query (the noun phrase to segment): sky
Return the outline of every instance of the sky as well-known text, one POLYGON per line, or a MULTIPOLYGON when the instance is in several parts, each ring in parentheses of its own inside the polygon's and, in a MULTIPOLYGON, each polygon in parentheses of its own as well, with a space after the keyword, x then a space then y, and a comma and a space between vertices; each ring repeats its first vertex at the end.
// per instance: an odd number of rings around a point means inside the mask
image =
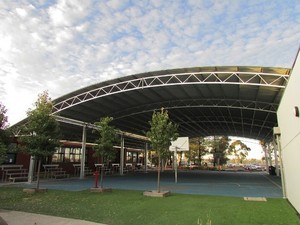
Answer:
POLYGON ((259 143, 259 140, 252 139, 248 138, 234 137, 230 137, 231 143, 234 141, 239 140, 250 148, 250 152, 249 150, 247 157, 246 155, 246 159, 257 159, 261 160, 265 155, 265 154, 262 147, 259 143))
POLYGON ((12 125, 25 118, 28 109, 32 108, 39 94, 47 90, 51 98, 54 99, 83 87, 122 76, 151 71, 188 67, 213 66, 249 66, 292 67, 300 42, 300 0, 212 0, 145 0, 141 1, 125 0, 58 0, 1 0, 0 6, 0 101, 7 108, 8 123, 12 125))

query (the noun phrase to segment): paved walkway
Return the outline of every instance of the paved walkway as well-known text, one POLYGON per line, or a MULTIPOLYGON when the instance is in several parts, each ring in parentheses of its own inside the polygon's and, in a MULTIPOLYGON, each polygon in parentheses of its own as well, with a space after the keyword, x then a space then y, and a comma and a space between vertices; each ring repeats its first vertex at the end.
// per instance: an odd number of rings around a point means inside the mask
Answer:
POLYGON ((29 213, 14 211, 0 210, 0 225, 53 225, 102 225, 100 224, 81 220, 64 218, 37 214, 29 213))

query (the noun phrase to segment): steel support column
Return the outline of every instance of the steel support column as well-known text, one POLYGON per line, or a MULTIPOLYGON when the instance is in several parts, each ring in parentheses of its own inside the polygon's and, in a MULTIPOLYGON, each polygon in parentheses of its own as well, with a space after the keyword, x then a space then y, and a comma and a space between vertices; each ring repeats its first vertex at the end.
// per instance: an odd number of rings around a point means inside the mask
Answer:
POLYGON ((124 138, 122 134, 121 136, 121 141, 120 156, 120 175, 123 175, 124 165, 124 138))
POLYGON ((268 171, 269 167, 268 158, 266 146, 263 146, 264 156, 265 154, 265 159, 266 171, 268 171))
POLYGON ((284 170, 283 163, 282 152, 281 145, 279 137, 279 135, 276 135, 276 140, 278 148, 279 155, 280 159, 280 166, 281 176, 282 188, 283 194, 283 198, 287 198, 286 188, 285 179, 284 170))
POLYGON ((86 126, 83 126, 82 142, 81 160, 80 171, 80 179, 84 179, 85 175, 85 162, 86 146, 86 126))
POLYGON ((147 169, 148 155, 148 143, 145 143, 144 159, 144 172, 147 173, 147 169))
POLYGON ((278 159, 277 150, 279 153, 279 148, 277 140, 278 139, 274 140, 274 155, 275 163, 276 175, 279 176, 280 176, 279 171, 278 159), (276 146, 275 144, 276 141, 276 146))
POLYGON ((28 176, 28 182, 31 183, 33 182, 34 178, 34 174, 35 162, 36 162, 33 156, 31 156, 30 159, 29 171, 28 176))

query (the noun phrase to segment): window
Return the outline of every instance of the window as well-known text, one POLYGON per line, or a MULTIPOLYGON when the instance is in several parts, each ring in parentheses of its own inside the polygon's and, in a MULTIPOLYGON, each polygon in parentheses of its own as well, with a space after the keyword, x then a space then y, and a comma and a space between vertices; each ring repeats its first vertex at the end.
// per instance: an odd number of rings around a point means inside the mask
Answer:
POLYGON ((16 154, 14 153, 7 153, 7 157, 4 162, 4 164, 15 164, 16 162, 16 154))
POLYGON ((132 162, 132 152, 128 152, 125 154, 127 154, 126 158, 126 162, 132 162))
MULTIPOLYGON (((52 162, 68 162, 77 163, 81 162, 81 148, 75 147, 76 148, 70 147, 60 147, 62 148, 58 148, 52 157, 52 162)), ((86 154, 85 160, 87 163, 87 151, 86 154)))
POLYGON ((58 148, 54 154, 53 154, 52 158, 52 162, 64 162, 64 148, 59 148, 59 150, 58 148))
POLYGON ((131 163, 137 163, 137 152, 127 152, 126 155, 126 162, 131 163))
POLYGON ((132 155, 132 162, 137 163, 137 152, 133 152, 132 155))

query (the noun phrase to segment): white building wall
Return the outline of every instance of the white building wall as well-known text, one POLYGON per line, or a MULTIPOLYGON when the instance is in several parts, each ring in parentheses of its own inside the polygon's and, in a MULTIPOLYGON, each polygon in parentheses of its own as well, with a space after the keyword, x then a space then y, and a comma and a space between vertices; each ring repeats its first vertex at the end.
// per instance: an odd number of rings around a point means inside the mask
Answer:
POLYGON ((287 198, 300 214, 300 117, 296 117, 294 114, 294 107, 298 106, 300 110, 300 53, 299 53, 295 62, 288 84, 286 88, 277 113, 278 120, 278 124, 280 128, 281 134, 281 141, 282 157, 284 173, 285 177, 286 189, 287 198))

